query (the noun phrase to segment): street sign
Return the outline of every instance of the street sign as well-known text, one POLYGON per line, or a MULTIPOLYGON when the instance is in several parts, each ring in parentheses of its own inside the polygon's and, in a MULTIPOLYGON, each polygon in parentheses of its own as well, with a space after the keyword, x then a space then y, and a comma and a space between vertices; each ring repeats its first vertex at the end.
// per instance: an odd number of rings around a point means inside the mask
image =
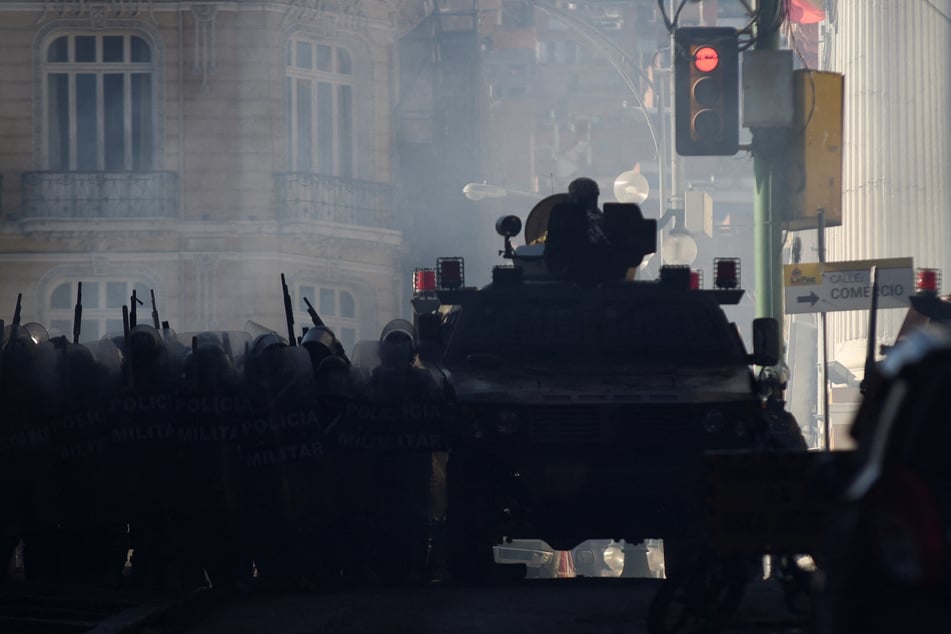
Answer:
POLYGON ((914 294, 914 275, 912 258, 894 258, 888 259, 825 263, 803 263, 784 266, 785 310, 786 314, 855 310, 866 310, 870 308, 872 295, 870 270, 872 266, 878 267, 879 308, 900 308, 909 306, 909 295, 914 294))

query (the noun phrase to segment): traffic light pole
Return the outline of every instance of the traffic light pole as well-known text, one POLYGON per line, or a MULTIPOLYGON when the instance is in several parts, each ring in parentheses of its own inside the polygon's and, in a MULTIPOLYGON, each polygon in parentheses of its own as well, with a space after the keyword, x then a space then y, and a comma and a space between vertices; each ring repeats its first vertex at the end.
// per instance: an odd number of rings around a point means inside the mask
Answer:
MULTIPOLYGON (((782 220, 776 212, 773 197, 773 184, 777 167, 776 145, 770 142, 758 143, 754 130, 753 149, 753 164, 755 181, 754 206, 755 287, 756 299, 756 316, 761 317, 773 317, 780 321, 783 317, 782 270, 782 220)), ((759 18, 757 22, 756 50, 775 50, 779 48, 779 30, 775 22, 780 9, 780 0, 758 0, 759 18)))

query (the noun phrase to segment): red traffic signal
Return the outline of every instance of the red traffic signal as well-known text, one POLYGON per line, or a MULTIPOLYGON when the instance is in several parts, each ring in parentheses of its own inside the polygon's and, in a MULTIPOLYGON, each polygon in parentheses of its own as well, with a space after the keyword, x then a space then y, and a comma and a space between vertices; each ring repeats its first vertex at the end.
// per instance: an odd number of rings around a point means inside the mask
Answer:
POLYGON ((675 31, 675 83, 676 147, 679 154, 687 156, 716 155, 734 155, 739 149, 739 91, 738 32, 733 27, 684 27, 675 31))
POLYGON ((709 73, 717 68, 719 61, 719 56, 716 49, 707 45, 696 50, 693 54, 693 61, 695 69, 702 73, 709 73))

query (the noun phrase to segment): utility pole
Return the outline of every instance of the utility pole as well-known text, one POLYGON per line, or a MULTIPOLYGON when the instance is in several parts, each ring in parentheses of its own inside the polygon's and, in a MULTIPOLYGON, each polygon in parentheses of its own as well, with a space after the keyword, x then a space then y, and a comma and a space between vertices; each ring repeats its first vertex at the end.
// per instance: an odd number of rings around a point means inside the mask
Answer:
MULTIPOLYGON (((666 194, 666 199, 661 198, 661 217, 672 210, 678 209, 682 212, 684 204, 683 160, 676 151, 676 138, 677 122, 675 100, 675 74, 674 70, 676 51, 676 38, 672 31, 669 38, 670 54, 669 74, 667 72, 666 100, 670 110, 669 117, 669 125, 664 143, 667 150, 670 189, 666 194)), ((663 239, 668 229, 661 228, 658 237, 658 264, 664 264, 662 249, 663 239)), ((672 17, 676 15, 677 0, 669 0, 668 7, 668 15, 672 17)), ((679 223, 683 222, 682 214, 679 223)))
MULTIPOLYGON (((754 229, 756 316, 783 319, 782 268, 781 254, 782 244, 782 222, 773 199, 775 174, 778 164, 777 156, 784 144, 776 136, 776 130, 762 129, 753 130, 753 163, 755 182, 754 205, 754 229)), ((779 48, 779 29, 781 17, 781 0, 758 0, 758 18, 756 26, 756 50, 775 50, 779 48)))

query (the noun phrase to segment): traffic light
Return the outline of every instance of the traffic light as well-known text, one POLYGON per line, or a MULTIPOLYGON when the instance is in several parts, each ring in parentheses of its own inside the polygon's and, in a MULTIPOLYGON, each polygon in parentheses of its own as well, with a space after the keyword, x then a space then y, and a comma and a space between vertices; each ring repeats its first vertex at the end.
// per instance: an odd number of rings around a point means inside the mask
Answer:
POLYGON ((682 27, 675 31, 675 82, 676 148, 679 155, 694 156, 734 155, 739 149, 739 93, 738 32, 733 27, 682 27))

